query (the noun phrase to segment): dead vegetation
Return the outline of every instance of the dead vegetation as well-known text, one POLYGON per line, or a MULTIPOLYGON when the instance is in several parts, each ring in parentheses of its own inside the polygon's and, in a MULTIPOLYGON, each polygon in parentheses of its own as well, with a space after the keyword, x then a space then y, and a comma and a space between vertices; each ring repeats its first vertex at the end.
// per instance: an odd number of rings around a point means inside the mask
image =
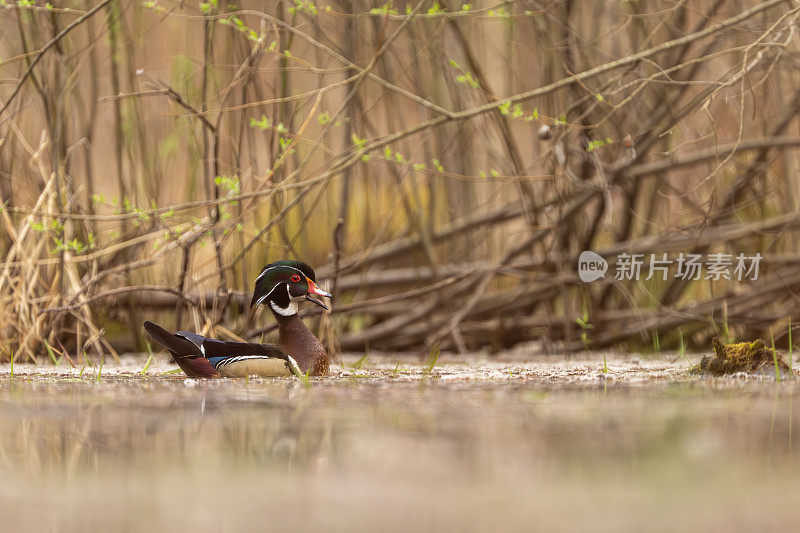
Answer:
POLYGON ((576 2, 390 2, 368 8, 356 2, 201 3, 89 0, 60 5, 23 1, 0 6, 0 200, 1 208, 0 359, 24 361, 145 349, 139 326, 144 316, 226 338, 259 338, 272 330, 247 319, 247 290, 260 265, 280 257, 298 257, 318 266, 318 275, 337 296, 331 313, 316 322, 331 349, 428 353, 432 347, 455 351, 496 350, 535 340, 540 350, 582 350, 616 346, 707 350, 712 336, 727 332, 742 338, 766 337, 773 330, 777 345, 786 346, 800 280, 800 189, 797 185, 800 99, 797 69, 799 7, 790 1, 663 3, 576 2), (673 265, 666 276, 615 279, 622 253, 663 255, 762 254, 758 279, 679 278, 673 265), (610 262, 605 279, 581 283, 576 266, 583 250, 593 250, 610 262))

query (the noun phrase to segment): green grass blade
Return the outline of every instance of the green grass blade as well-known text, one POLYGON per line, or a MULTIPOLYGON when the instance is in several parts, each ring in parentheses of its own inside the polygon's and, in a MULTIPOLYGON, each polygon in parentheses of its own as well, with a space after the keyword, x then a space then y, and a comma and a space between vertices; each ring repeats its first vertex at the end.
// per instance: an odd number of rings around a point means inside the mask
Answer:
POLYGON ((146 375, 146 374, 153 359, 153 354, 151 353, 148 358, 141 372, 142 375, 146 375))
POLYGON ((439 358, 440 352, 439 344, 438 343, 431 348, 431 352, 428 364, 426 370, 429 374, 433 370, 439 358))
POLYGON ((152 348, 149 342, 145 341, 147 350, 149 354, 149 356, 141 372, 142 376, 146 374, 153 359, 154 355, 152 349, 152 348))
POLYGON ((147 358, 147 362, 145 362, 144 367, 142 370, 142 374, 143 376, 147 373, 147 369, 150 368, 150 363, 154 362, 153 361, 153 349, 149 342, 145 341, 144 340, 144 345, 147 346, 147 352, 151 355, 147 358))
POLYGON ((772 350, 775 369, 776 379, 777 382, 781 382, 780 368, 779 367, 776 349, 775 348, 774 336, 773 335, 772 330, 770 330, 770 333, 772 345, 772 350))
POLYGON ((791 316, 789 316, 788 339, 789 346, 788 347, 788 354, 789 364, 790 376, 794 375, 793 374, 793 357, 792 334, 792 329, 791 316))
POLYGON ((369 357, 368 353, 365 353, 361 358, 352 365, 351 364, 351 368, 356 369, 362 369, 363 367, 366 363, 369 357))
POLYGON ((301 382, 304 386, 306 388, 311 388, 311 386, 310 382, 308 378, 310 373, 310 368, 306 373, 302 373, 298 376, 301 382))
POLYGON ((49 356, 55 366, 57 366, 61 358, 57 359, 56 358, 54 352, 46 339, 42 339, 45 346, 49 356))

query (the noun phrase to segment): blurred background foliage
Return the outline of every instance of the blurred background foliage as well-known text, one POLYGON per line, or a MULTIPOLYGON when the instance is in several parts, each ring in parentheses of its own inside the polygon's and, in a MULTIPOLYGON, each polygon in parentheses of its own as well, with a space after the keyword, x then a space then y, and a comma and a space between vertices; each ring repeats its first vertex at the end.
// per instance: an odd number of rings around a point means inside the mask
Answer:
POLYGON ((790 1, 509 1, 505 2, 292 0, 221 2, 97 0, 56 2, 0 0, 0 249, 5 257, 0 274, 0 359, 37 360, 145 350, 140 324, 146 318, 231 339, 270 337, 272 320, 247 312, 247 293, 261 266, 279 258, 299 258, 317 267, 319 281, 336 295, 331 314, 307 310, 330 349, 426 352, 433 347, 464 352, 507 349, 524 343, 526 352, 621 347, 643 350, 708 348, 710 336, 772 336, 786 344, 800 278, 797 225, 800 200, 797 151, 800 104, 797 25, 800 7, 790 1), (576 274, 577 256, 590 248, 613 263, 620 252, 763 254, 759 280, 614 280, 581 283, 576 274))

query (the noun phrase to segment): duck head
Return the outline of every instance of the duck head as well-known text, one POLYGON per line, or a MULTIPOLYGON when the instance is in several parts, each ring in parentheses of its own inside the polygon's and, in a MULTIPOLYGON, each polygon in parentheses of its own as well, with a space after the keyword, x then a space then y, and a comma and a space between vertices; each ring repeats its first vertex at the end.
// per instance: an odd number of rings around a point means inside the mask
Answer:
POLYGON ((332 295, 318 288, 316 284, 314 271, 308 264, 298 261, 283 260, 275 262, 265 266, 256 280, 251 307, 261 304, 267 304, 274 313, 287 317, 297 314, 299 303, 304 300, 310 301, 326 309, 329 309, 318 297, 330 298, 332 295))

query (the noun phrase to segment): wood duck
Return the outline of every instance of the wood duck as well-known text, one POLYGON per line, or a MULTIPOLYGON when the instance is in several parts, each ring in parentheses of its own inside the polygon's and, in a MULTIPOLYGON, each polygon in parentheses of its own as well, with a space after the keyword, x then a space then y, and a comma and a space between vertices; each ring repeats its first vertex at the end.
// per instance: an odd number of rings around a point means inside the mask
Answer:
POLYGON ((251 307, 267 304, 279 325, 279 346, 268 344, 220 341, 187 331, 179 331, 173 334, 153 322, 145 321, 144 328, 151 337, 170 351, 180 368, 190 377, 245 377, 253 375, 267 377, 310 375, 323 375, 329 372, 328 356, 322 344, 299 318, 298 309, 301 302, 308 300, 324 308, 329 308, 316 296, 330 298, 330 294, 316 287, 314 270, 304 262, 283 260, 272 263, 264 267, 256 280, 251 307))

